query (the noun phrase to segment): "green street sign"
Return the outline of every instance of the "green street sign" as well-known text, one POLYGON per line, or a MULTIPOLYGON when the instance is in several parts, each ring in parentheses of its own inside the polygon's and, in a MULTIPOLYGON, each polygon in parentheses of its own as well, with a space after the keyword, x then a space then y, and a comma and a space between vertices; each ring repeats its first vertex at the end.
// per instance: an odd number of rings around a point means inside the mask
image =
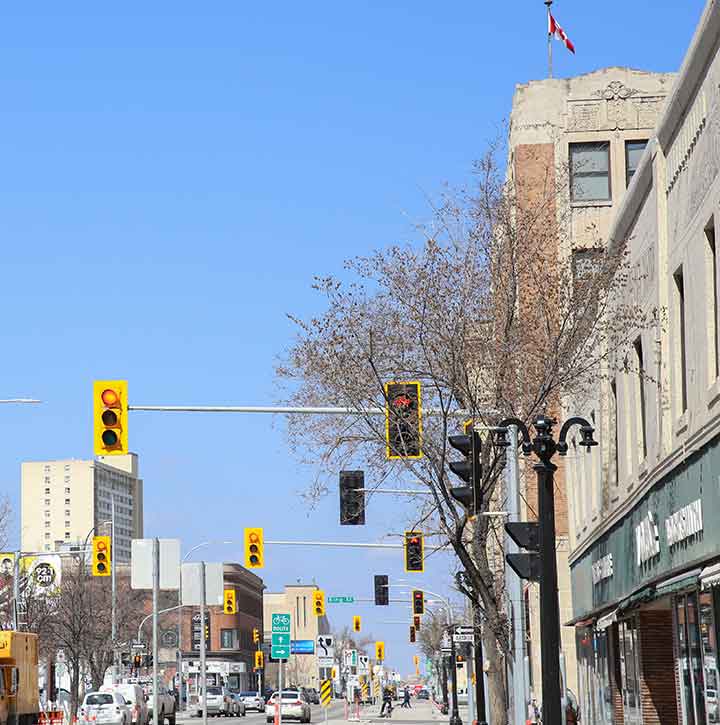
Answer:
POLYGON ((271 647, 290 647, 290 634, 282 633, 272 633, 271 636, 271 647))
POLYGON ((290 627, 291 619, 290 614, 278 613, 271 615, 271 634, 290 634, 290 627))
POLYGON ((355 602, 354 596, 329 596, 325 599, 327 603, 339 604, 340 603, 347 604, 351 604, 355 602))
POLYGON ((271 646, 271 658, 276 659, 288 659, 290 655, 290 645, 286 646, 271 646))

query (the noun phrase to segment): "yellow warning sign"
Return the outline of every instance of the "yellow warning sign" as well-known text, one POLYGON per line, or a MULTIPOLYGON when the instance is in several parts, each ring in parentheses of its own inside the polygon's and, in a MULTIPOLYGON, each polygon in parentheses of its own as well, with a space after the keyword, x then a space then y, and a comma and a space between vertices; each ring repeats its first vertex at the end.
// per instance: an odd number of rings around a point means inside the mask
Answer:
POLYGON ((325 680, 321 682, 320 691, 320 699, 322 707, 329 707, 331 702, 332 696, 332 680, 325 680))

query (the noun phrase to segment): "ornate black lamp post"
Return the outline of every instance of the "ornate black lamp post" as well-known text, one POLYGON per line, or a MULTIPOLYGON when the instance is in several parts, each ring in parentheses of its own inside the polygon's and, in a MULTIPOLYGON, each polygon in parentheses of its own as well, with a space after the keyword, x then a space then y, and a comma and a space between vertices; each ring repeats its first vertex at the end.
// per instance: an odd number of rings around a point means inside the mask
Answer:
POLYGON ((496 446, 508 447, 507 426, 516 426, 522 437, 522 451, 526 456, 534 452, 539 460, 533 467, 537 473, 540 573, 540 613, 541 631, 542 700, 543 722, 552 725, 558 725, 562 722, 561 715, 560 664, 560 625, 555 544, 554 473, 558 468, 551 461, 556 452, 564 456, 568 449, 566 438, 572 425, 579 425, 582 438, 580 445, 586 447, 587 451, 598 443, 593 438, 594 429, 583 417, 571 417, 562 426, 557 443, 552 436, 552 429, 556 421, 542 414, 533 421, 536 434, 532 440, 527 425, 517 418, 507 418, 497 426, 506 430, 496 433, 496 446))

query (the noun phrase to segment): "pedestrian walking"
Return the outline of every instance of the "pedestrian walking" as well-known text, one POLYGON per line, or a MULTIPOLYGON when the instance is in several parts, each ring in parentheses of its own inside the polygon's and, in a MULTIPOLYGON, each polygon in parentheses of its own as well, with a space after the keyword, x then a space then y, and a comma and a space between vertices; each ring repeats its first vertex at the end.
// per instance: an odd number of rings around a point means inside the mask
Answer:
POLYGON ((392 713, 392 704, 393 694, 391 688, 388 686, 386 686, 383 691, 383 699, 380 713, 380 717, 385 717, 390 718, 392 713))
POLYGON ((404 708, 411 708, 410 701, 410 692, 408 687, 405 687, 404 692, 403 701, 401 706, 404 708))

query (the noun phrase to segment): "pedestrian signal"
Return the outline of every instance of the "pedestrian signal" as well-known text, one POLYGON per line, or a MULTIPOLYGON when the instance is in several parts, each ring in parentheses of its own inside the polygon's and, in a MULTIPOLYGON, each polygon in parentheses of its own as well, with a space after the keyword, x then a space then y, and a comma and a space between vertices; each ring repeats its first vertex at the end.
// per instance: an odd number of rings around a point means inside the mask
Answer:
POLYGON ((262 669, 264 666, 264 654, 262 650, 256 650, 254 654, 255 670, 262 669))
POLYGON ((128 436, 127 413, 128 409, 127 390, 127 381, 94 381, 93 390, 93 449, 95 455, 119 455, 128 453, 128 436))
POLYGON ((236 599, 236 593, 234 589, 225 589, 224 592, 224 614, 234 614, 237 612, 236 599))
POLYGON ((411 382, 394 382, 385 384, 386 442, 386 455, 388 459, 416 459, 422 457, 422 428, 421 387, 419 381, 411 382))
POLYGON ((414 625, 416 631, 420 631, 421 620, 421 616, 419 615, 414 615, 413 618, 413 627, 414 625))
POLYGON ((325 605, 324 592, 321 590, 315 590, 313 593, 313 610, 315 615, 319 617, 325 615, 325 605))
POLYGON ((376 641, 375 646, 376 660, 380 661, 384 661, 384 642, 380 641, 376 641))
POLYGON ((244 528, 245 554, 245 564, 246 568, 264 568, 263 540, 263 528, 244 528))
POLYGON ((405 544, 404 548, 405 558, 405 572, 421 573, 424 571, 423 548, 423 533, 415 531, 405 531, 405 544))
POLYGON ((92 544, 92 576, 111 576, 111 536, 94 536, 92 544))
POLYGON ((416 632, 415 627, 411 625, 409 629, 409 642, 411 643, 415 643, 416 641, 416 632))
POLYGON ((361 630, 361 617, 357 615, 356 614, 353 618, 353 631, 356 632, 360 632, 361 630))

